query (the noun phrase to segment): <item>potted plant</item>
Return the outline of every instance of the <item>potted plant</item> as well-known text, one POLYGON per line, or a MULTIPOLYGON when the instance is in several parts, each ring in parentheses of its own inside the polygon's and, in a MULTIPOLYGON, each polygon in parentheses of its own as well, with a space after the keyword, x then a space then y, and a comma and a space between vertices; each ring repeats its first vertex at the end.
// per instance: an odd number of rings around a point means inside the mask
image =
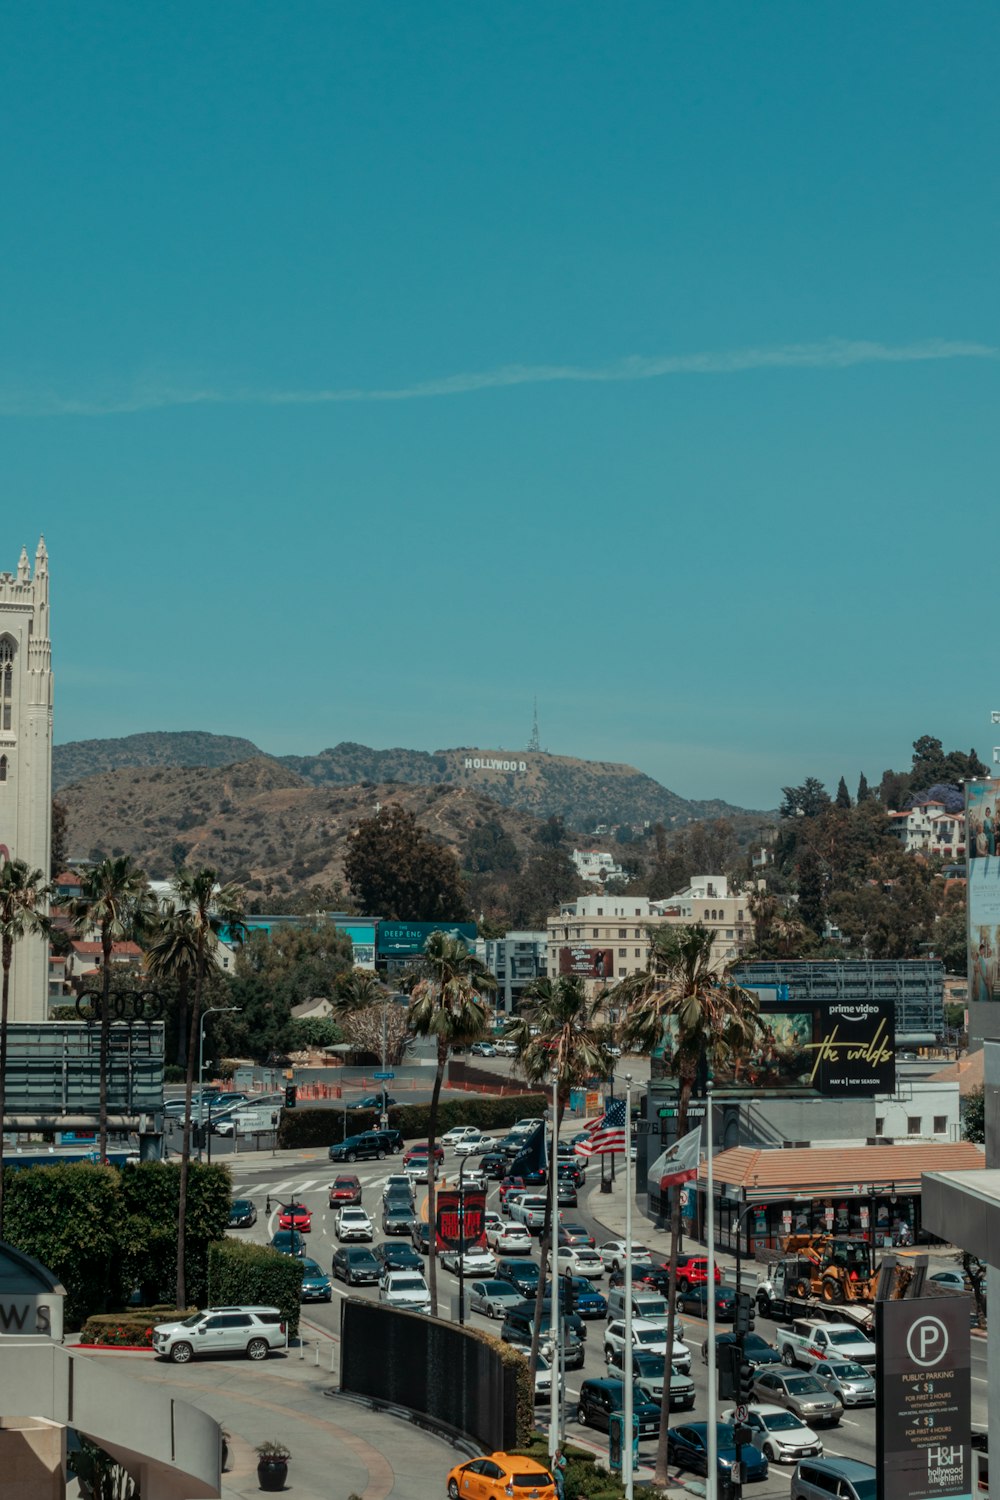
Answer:
POLYGON ((257 1445, 255 1450, 258 1456, 257 1474, 261 1490, 276 1492, 284 1488, 290 1451, 282 1443, 267 1441, 257 1445))

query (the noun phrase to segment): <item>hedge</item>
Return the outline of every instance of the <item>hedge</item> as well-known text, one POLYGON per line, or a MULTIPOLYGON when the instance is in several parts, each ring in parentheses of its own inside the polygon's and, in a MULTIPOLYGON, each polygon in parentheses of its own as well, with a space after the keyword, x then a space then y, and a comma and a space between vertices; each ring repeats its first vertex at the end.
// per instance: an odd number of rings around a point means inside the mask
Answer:
MULTIPOLYGON (((455 1125, 470 1124, 485 1130, 508 1128, 522 1118, 541 1118, 548 1104, 548 1097, 542 1093, 503 1097, 476 1095, 441 1100, 438 1112, 438 1135, 442 1134, 455 1125)), ((338 1145, 344 1138, 345 1112, 343 1108, 282 1108, 277 1143, 282 1149, 338 1145)), ((405 1139, 426 1139, 428 1134, 430 1104, 392 1106, 389 1111, 389 1127, 400 1131, 405 1139)), ((375 1128, 378 1122, 378 1111, 346 1111, 347 1135, 375 1128)))
MULTIPOLYGON (((152 1347, 153 1330, 156 1325, 177 1320, 181 1316, 171 1305, 158 1307, 134 1308, 122 1313, 103 1314, 93 1315, 86 1320, 80 1334, 80 1345, 152 1347)), ((189 1316, 196 1309, 190 1307, 184 1315, 189 1316)))
MULTIPOLYGON (((566 1500, 624 1500, 625 1489, 616 1475, 596 1465, 597 1455, 568 1442, 563 1444, 562 1450, 567 1462, 564 1478, 566 1500)), ((533 1432, 529 1442, 515 1450, 518 1456, 527 1457, 549 1467, 548 1434, 533 1432)))
POLYGON ((274 1306, 280 1309, 287 1321, 290 1339, 297 1334, 300 1309, 300 1295, 303 1270, 302 1262, 263 1245, 230 1238, 211 1245, 208 1259, 208 1274, 212 1305, 274 1306))

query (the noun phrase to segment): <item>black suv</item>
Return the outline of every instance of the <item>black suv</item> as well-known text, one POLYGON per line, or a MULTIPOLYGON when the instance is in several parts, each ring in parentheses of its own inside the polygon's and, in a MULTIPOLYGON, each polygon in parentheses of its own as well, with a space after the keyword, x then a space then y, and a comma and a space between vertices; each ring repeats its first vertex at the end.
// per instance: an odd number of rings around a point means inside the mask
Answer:
MULTIPOLYGON (((534 1304, 526 1303, 507 1310, 501 1332, 502 1341, 522 1350, 530 1350, 534 1315, 534 1304)), ((584 1346, 570 1326, 565 1328, 565 1364, 567 1369, 578 1369, 583 1367, 585 1353, 584 1346)), ((550 1335, 551 1320, 548 1313, 543 1312, 540 1327, 541 1341, 546 1342, 550 1335)))
MULTIPOLYGON (((597 1378, 585 1380, 581 1383, 577 1416, 580 1425, 591 1426, 602 1431, 610 1431, 610 1419, 613 1414, 622 1412, 624 1405, 624 1387, 622 1381, 614 1378, 597 1378)), ((633 1409, 633 1418, 638 1421, 638 1434, 640 1438, 658 1436, 660 1424, 660 1406, 642 1399, 640 1393, 636 1391, 633 1409)))
POLYGON ((537 1295, 540 1279, 539 1266, 533 1261, 523 1261, 511 1259, 501 1259, 497 1264, 495 1275, 497 1279, 506 1281, 525 1297, 531 1298, 537 1295))
POLYGON ((397 1154, 403 1150, 403 1138, 398 1130, 379 1130, 365 1132, 347 1137, 340 1145, 331 1145, 328 1152, 330 1161, 343 1161, 352 1162, 362 1159, 382 1159, 391 1154, 397 1154))
POLYGON ((345 1281, 348 1285, 377 1283, 381 1274, 380 1264, 370 1248, 355 1245, 350 1246, 345 1245, 337 1249, 332 1258, 332 1270, 334 1277, 345 1281))

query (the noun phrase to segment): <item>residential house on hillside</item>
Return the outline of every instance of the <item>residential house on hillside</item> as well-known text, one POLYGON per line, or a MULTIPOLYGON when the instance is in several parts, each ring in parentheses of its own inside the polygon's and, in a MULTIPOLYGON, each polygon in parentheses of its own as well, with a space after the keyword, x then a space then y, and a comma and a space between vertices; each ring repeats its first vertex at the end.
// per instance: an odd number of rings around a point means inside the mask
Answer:
POLYGON ((891 830, 900 840, 906 852, 934 854, 949 858, 964 858, 966 850, 965 816, 959 812, 949 812, 940 801, 926 800, 907 810, 888 812, 891 830))

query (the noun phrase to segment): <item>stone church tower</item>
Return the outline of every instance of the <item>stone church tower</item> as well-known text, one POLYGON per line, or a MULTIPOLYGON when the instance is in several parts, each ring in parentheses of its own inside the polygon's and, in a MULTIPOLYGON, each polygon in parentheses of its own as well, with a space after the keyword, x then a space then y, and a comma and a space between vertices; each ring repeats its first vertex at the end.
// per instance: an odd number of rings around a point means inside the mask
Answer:
MULTIPOLYGON (((33 577, 26 549, 22 549, 16 575, 0 572, 0 860, 18 857, 49 879, 51 824, 51 779, 53 719, 53 684, 49 630, 49 588, 48 557, 43 538, 36 551, 33 577)), ((40 1023, 48 1019, 48 942, 42 938, 26 937, 16 944, 11 975, 10 1020, 40 1023)))

